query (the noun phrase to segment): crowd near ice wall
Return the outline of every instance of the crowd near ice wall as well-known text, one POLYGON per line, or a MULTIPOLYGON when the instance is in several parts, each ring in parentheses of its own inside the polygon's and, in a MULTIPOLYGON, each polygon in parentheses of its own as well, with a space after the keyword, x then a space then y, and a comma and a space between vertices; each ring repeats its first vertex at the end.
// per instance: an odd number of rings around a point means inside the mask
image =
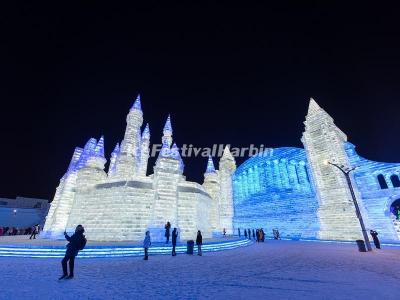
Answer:
POLYGON ((305 128, 302 138, 304 149, 296 148, 279 148, 267 150, 263 153, 249 159, 236 170, 233 179, 234 203, 234 230, 249 228, 263 228, 267 235, 274 228, 278 229, 282 236, 295 239, 300 238, 332 240, 349 240, 362 239, 361 230, 349 188, 343 173, 328 162, 334 163, 345 169, 356 168, 351 174, 351 182, 367 229, 377 230, 381 239, 385 241, 399 241, 400 237, 400 164, 372 162, 359 156, 351 143, 347 142, 347 137, 334 123, 333 119, 311 98, 305 122, 305 128))

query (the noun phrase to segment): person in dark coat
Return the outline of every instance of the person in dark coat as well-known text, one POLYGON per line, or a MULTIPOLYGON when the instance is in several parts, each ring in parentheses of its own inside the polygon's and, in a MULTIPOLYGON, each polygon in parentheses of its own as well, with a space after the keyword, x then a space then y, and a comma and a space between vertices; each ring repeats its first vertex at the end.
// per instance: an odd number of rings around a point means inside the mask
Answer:
POLYGON ((33 227, 32 232, 29 239, 32 239, 33 236, 33 239, 36 239, 36 235, 39 234, 39 224, 37 224, 33 227))
POLYGON ((372 230, 370 230, 370 233, 373 239, 375 246, 377 249, 381 249, 380 244, 380 242, 378 237, 378 233, 376 231, 372 230))
POLYGON ((247 238, 247 230, 245 228, 244 233, 246 240, 247 238))
POLYGON ((198 255, 201 256, 202 256, 202 252, 201 248, 202 244, 202 235, 200 230, 198 230, 196 240, 196 244, 198 248, 198 255))
POLYGON ((248 237, 251 241, 251 232, 249 228, 248 231, 248 237))
POLYGON ((255 230, 253 229, 252 229, 253 239, 257 239, 256 238, 255 230))
POLYGON ((144 260, 148 260, 148 249, 151 245, 150 231, 146 231, 146 233, 145 238, 143 242, 144 252, 144 260))
POLYGON ((175 250, 177 242, 178 233, 177 228, 174 228, 172 232, 172 256, 176 256, 176 252, 175 250))
POLYGON ((169 221, 168 221, 165 226, 165 230, 166 244, 170 243, 169 242, 170 235, 170 231, 171 225, 169 221))
POLYGON ((238 236, 241 237, 241 232, 239 227, 238 230, 238 236))
POLYGON ((261 241, 264 242, 265 240, 265 234, 262 228, 260 230, 261 241))
POLYGON ((83 250, 85 246, 87 241, 84 235, 84 229, 82 225, 78 225, 75 230, 75 233, 71 237, 64 231, 64 235, 67 241, 69 241, 66 252, 65 256, 62 261, 63 275, 58 279, 64 279, 62 278, 71 279, 74 277, 74 262, 75 258, 80 250, 83 250), (67 267, 67 263, 69 260, 69 266, 70 272, 68 277, 67 267))
POLYGON ((260 230, 258 229, 256 229, 256 241, 259 242, 260 242, 260 230))

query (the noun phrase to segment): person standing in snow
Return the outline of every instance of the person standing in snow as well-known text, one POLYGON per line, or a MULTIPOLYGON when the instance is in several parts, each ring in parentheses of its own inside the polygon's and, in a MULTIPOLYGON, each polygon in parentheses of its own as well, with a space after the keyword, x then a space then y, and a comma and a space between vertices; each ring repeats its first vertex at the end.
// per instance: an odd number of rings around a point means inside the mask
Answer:
POLYGON ((255 231, 256 230, 252 229, 253 239, 256 239, 255 231))
POLYGON ((169 221, 168 221, 165 226, 165 230, 166 244, 170 243, 169 242, 170 235, 170 231, 171 225, 169 221))
POLYGON ((176 252, 175 250, 177 241, 178 233, 177 228, 174 228, 172 232, 172 256, 176 256, 176 252))
POLYGON ((202 235, 200 230, 198 230, 196 240, 196 244, 198 248, 198 255, 201 256, 202 256, 202 252, 201 248, 202 244, 202 235))
POLYGON ((262 243, 263 242, 265 241, 265 234, 262 228, 260 230, 260 235, 262 243))
POLYGON ((62 261, 63 275, 59 278, 60 280, 65 278, 68 279, 72 279, 74 276, 74 262, 75 258, 80 250, 83 250, 85 246, 87 241, 84 235, 84 229, 82 225, 78 225, 75 230, 75 233, 70 237, 65 231, 64 234, 65 237, 68 242, 67 249, 65 256, 62 261), (69 260, 69 266, 70 272, 68 277, 67 267, 67 263, 69 260))
POLYGON ((145 238, 143 242, 144 252, 144 260, 148 260, 148 249, 151 245, 150 231, 146 231, 145 238))
POLYGON ((246 240, 247 238, 247 230, 245 228, 244 233, 246 240))
POLYGON ((259 242, 260 242, 260 233, 259 229, 256 229, 256 241, 259 242))
POLYGON ((32 231, 31 235, 29 239, 32 239, 33 236, 33 239, 36 239, 36 235, 39 234, 39 224, 36 224, 32 229, 32 231))
POLYGON ((238 236, 241 237, 241 232, 239 227, 238 230, 238 236))
POLYGON ((223 235, 225 238, 226 234, 226 230, 227 229, 223 228, 223 235))
POLYGON ((249 228, 248 230, 248 236, 251 241, 251 232, 249 228))
POLYGON ((370 233, 373 239, 375 246, 377 249, 381 249, 380 244, 380 242, 378 237, 378 233, 376 231, 372 230, 370 230, 370 233))

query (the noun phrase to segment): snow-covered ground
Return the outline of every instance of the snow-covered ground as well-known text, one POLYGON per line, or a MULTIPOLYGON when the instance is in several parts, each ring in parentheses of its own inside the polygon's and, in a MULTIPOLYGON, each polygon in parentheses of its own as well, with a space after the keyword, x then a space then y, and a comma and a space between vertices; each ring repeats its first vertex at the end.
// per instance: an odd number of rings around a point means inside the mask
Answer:
POLYGON ((268 241, 267 242, 224 252, 208 253, 201 257, 184 255, 172 256, 153 256, 147 261, 137 258, 99 259, 79 259, 75 261, 76 266, 75 279, 59 281, 57 279, 61 273, 60 259, 26 258, 10 258, 0 257, 0 299, 181 299, 338 299, 399 299, 400 287, 400 248, 388 248, 370 253, 359 253, 355 245, 312 242, 268 241))

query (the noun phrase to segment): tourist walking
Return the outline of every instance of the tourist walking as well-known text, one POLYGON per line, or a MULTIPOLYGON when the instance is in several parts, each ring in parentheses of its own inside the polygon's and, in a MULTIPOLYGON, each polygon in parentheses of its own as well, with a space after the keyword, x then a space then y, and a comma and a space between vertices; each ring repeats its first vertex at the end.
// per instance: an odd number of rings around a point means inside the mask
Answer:
POLYGON ((260 230, 260 236, 261 242, 264 242, 265 240, 265 234, 262 228, 260 230))
POLYGON ((202 256, 202 248, 201 250, 202 244, 202 235, 200 230, 198 230, 196 239, 196 243, 198 250, 198 255, 201 256, 202 256))
POLYGON ((39 224, 36 224, 34 227, 33 225, 32 232, 29 239, 32 239, 33 236, 33 239, 36 239, 36 235, 39 234, 39 224))
POLYGON ((239 227, 238 230, 238 236, 241 237, 241 232, 239 227))
POLYGON ((166 244, 170 243, 169 242, 170 235, 170 231, 171 225, 169 221, 168 221, 165 226, 165 230, 166 244))
POLYGON ((256 239, 255 231, 256 230, 252 229, 253 239, 256 239))
POLYGON ((256 239, 257 243, 260 242, 260 230, 258 229, 256 229, 256 239))
POLYGON ((381 249, 380 244, 380 242, 378 237, 378 233, 376 231, 372 230, 370 230, 370 233, 373 239, 375 246, 377 249, 381 249))
POLYGON ((244 233, 246 240, 247 238, 247 230, 245 228, 244 233))
POLYGON ((64 231, 64 235, 67 241, 69 241, 66 252, 65 256, 62 261, 63 275, 58 279, 72 279, 74 276, 74 262, 75 258, 80 250, 83 250, 85 246, 87 241, 84 235, 84 229, 82 225, 78 225, 75 230, 75 233, 71 237, 64 231), (68 277, 67 269, 67 263, 69 260, 69 270, 70 272, 68 277))
POLYGON ((144 251, 144 260, 148 260, 148 249, 151 245, 150 231, 146 231, 145 236, 143 243, 144 251))
POLYGON ((172 256, 176 256, 176 248, 178 233, 177 228, 174 228, 172 232, 172 256))
POLYGON ((249 228, 248 231, 248 237, 251 241, 251 232, 249 228))

